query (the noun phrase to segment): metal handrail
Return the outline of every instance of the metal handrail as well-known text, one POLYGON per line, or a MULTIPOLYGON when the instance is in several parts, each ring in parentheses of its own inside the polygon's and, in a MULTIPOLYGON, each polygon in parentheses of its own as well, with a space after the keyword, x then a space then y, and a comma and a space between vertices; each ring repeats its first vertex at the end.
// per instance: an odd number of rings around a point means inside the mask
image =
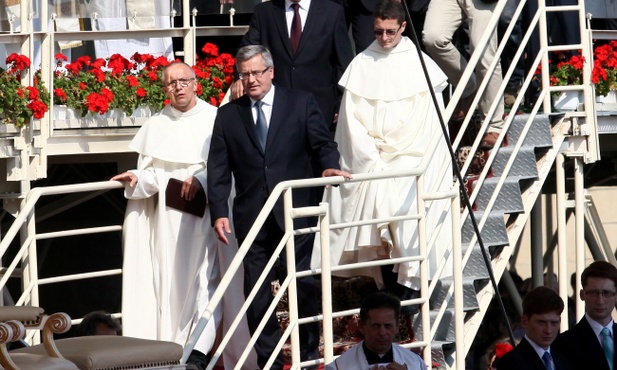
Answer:
POLYGON ((7 250, 18 234, 24 228, 28 228, 27 236, 20 245, 15 257, 4 271, 0 280, 0 289, 4 288, 9 278, 16 272, 17 266, 20 262, 28 266, 22 270, 26 283, 21 296, 17 301, 15 305, 38 305, 38 285, 64 281, 71 281, 102 276, 119 275, 121 270, 115 269, 43 279, 39 279, 36 267, 37 261, 36 240, 68 236, 117 231, 121 230, 121 225, 96 228, 88 228, 76 230, 70 230, 47 233, 37 235, 34 223, 35 213, 35 206, 38 200, 44 196, 84 192, 92 192, 122 188, 122 184, 118 182, 105 181, 101 182, 35 188, 28 192, 23 200, 17 216, 0 241, 0 258, 3 258, 7 250))
MULTIPOLYGON (((291 190, 299 188, 340 185, 347 183, 402 177, 414 177, 421 178, 430 160, 430 156, 426 155, 417 169, 365 174, 354 174, 352 180, 347 180, 341 176, 335 177, 285 181, 278 184, 273 190, 231 263, 190 336, 184 348, 183 363, 187 359, 200 335, 215 311, 235 273, 240 266, 254 239, 279 198, 284 195, 285 213, 289 220, 285 234, 265 269, 267 272, 273 266, 274 260, 286 243, 293 243, 292 236, 299 232, 293 230, 292 216, 305 217, 309 215, 319 215, 323 235, 327 235, 327 230, 341 227, 341 225, 322 225, 322 219, 328 215, 326 204, 317 207, 306 207, 299 210, 291 208, 291 190)), ((295 265, 287 264, 292 271, 288 271, 286 280, 281 283, 280 293, 289 285, 293 285, 296 277, 321 273, 322 281, 323 300, 330 298, 329 276, 332 271, 339 271, 396 262, 425 261, 427 253, 421 251, 418 256, 398 258, 394 260, 367 262, 330 268, 328 261, 330 256, 322 255, 322 268, 295 273, 295 265)), ((291 323, 289 330, 285 332, 278 346, 282 346, 287 335, 292 335, 292 354, 294 364, 299 363, 298 339, 294 340, 296 326, 303 320, 291 323)), ((222 355, 224 345, 228 343, 239 322, 237 317, 214 355, 211 364, 207 369, 212 369, 218 357, 222 355)), ((417 199, 458 199, 458 189, 453 187, 450 191, 421 195, 417 199)), ((321 319, 324 323, 331 322, 332 317, 339 317, 340 313, 332 313, 329 303, 324 301, 323 314, 316 317, 302 319, 307 320, 321 319)), ((422 214, 410 214, 402 217, 398 216, 381 219, 376 222, 406 219, 423 219, 422 214)), ((406 304, 427 302, 428 278, 425 273, 420 275, 425 282, 422 290, 424 298, 406 304)), ((422 305, 425 333, 429 333, 430 324, 428 310, 428 305, 422 305)), ((243 315, 256 293, 256 289, 252 290, 238 314, 243 315)), ((261 325, 248 343, 248 347, 241 360, 245 359, 260 331, 261 325)), ((422 342, 418 342, 409 346, 427 346, 430 341, 425 337, 422 342)), ((273 313, 279 295, 277 294, 267 314, 273 313)), ((324 340, 331 343, 327 336, 333 333, 324 329, 324 340)), ((289 292, 289 303, 295 302, 295 294, 289 292)), ((331 353, 326 352, 326 363, 332 360, 331 353)), ((304 232, 316 231, 316 228, 309 228, 301 231, 304 232)), ((425 352, 425 358, 430 359, 430 350, 425 352)), ((290 316, 297 315, 291 306, 290 316)), ((459 217, 459 212, 451 212, 454 217, 459 217)), ((287 253, 293 253, 293 249, 288 246, 287 253)), ((354 222, 344 226, 363 224, 354 222)), ((321 251, 327 251, 327 243, 321 251)), ((258 287, 263 279, 255 283, 258 287)), ((460 290, 462 303, 462 284, 460 290)), ((460 230, 452 231, 460 234, 460 230)), ((423 235, 425 232, 419 227, 423 235)), ((458 317, 462 319, 462 312, 458 317)), ((238 364, 237 369, 243 364, 238 364)))

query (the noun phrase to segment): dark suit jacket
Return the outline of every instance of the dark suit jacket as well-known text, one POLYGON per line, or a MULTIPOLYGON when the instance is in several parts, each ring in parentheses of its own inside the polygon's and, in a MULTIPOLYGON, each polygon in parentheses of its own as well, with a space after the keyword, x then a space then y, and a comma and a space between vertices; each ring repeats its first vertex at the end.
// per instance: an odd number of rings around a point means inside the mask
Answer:
MULTIPOLYGON (((610 370, 605 357, 603 349, 597 337, 593 331, 585 316, 574 326, 574 327, 560 334, 555 341, 552 346, 554 350, 560 353, 571 361, 575 369, 610 370)), ((613 333, 617 333, 617 325, 613 323, 613 333)), ((617 362, 614 358, 614 368, 617 368, 617 362)), ((613 345, 617 344, 615 339, 613 345)), ((617 346, 616 349, 614 353, 617 353, 617 346)))
POLYGON ((314 95, 329 126, 340 104, 341 92, 338 86, 338 81, 353 57, 351 46, 346 27, 343 8, 329 0, 312 0, 298 49, 295 56, 292 54, 285 14, 285 4, 283 0, 273 0, 259 4, 255 7, 248 31, 243 37, 240 46, 260 44, 269 48, 272 53, 275 68, 274 81, 277 86, 302 90, 310 92, 314 95))
MULTIPOLYGON (((497 370, 546 370, 544 363, 530 343, 528 342, 526 338, 523 338, 515 348, 500 359, 497 365, 497 370)), ((554 350, 553 346, 551 346, 551 354, 555 366, 555 370, 570 370, 574 369, 569 361, 554 350)))
MULTIPOLYGON (((208 196, 212 222, 221 217, 228 217, 228 198, 231 188, 231 176, 234 175, 236 195, 233 207, 234 224, 238 239, 243 240, 273 188, 281 181, 314 177, 310 160, 313 156, 321 166, 320 172, 328 168, 339 168, 339 155, 336 144, 332 139, 326 122, 311 94, 296 90, 291 90, 276 86, 265 152, 261 148, 258 141, 252 116, 250 99, 246 95, 219 108, 215 122, 210 148, 207 170, 208 196)), ((316 204, 314 189, 306 188, 293 191, 294 206, 303 206, 316 204)), ((284 231, 283 208, 282 200, 279 200, 274 210, 274 215, 280 228, 284 231)), ((309 223, 309 219, 296 220, 296 227, 306 227, 309 223)))

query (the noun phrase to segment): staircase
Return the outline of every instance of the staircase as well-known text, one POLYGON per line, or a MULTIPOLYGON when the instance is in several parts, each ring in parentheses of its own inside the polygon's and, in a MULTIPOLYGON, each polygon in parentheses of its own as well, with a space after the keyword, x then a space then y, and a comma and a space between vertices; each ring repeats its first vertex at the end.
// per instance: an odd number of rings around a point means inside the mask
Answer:
MULTIPOLYGON (((472 185, 468 188, 473 204, 475 218, 481 229, 481 236, 497 280, 501 277, 518 238, 555 159, 564 140, 568 125, 563 114, 539 115, 532 117, 528 113, 514 116, 507 135, 509 145, 500 147, 489 156, 488 152, 482 153, 490 167, 484 170, 488 175, 483 182, 477 181, 478 176, 467 176, 472 185)), ((464 352, 468 352, 490 302, 494 294, 493 288, 489 280, 489 274, 467 210, 463 210, 465 220, 462 229, 463 269, 464 310, 465 314, 464 352)), ((432 293, 430 300, 432 326, 437 326, 436 336, 432 341, 432 351, 433 361, 449 367, 454 366, 455 338, 452 287, 453 278, 447 277, 441 279, 432 293), (440 322, 435 324, 439 308, 447 306, 447 311, 441 318, 440 322)), ((417 340, 424 340, 420 316, 413 321, 417 340)))

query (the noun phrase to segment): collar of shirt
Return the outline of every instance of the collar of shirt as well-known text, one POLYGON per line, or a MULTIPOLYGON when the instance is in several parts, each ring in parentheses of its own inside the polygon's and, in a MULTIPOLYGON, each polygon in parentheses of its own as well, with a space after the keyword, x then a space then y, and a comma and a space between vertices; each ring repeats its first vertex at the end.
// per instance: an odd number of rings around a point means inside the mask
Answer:
MULTIPOLYGON (((261 100, 264 104, 262 105, 262 109, 266 118, 268 128, 269 127, 270 119, 272 114, 272 110, 275 91, 275 87, 273 84, 270 89, 266 94, 261 100)), ((257 110, 253 109, 254 105, 257 100, 250 98, 251 104, 252 109, 251 110, 253 116, 254 122, 256 122, 257 116, 257 110)))
POLYGON ((382 363, 390 363, 394 362, 393 355, 393 349, 391 345, 389 351, 382 355, 380 355, 372 351, 367 348, 364 342, 362 342, 362 348, 364 352, 366 358, 369 365, 373 364, 382 363))
MULTIPOLYGON (((599 323, 592 319, 589 315, 585 314, 585 318, 586 318, 590 326, 598 339, 599 339, 600 343, 602 343, 601 332, 604 327, 599 323)), ((609 330, 611 338, 614 338, 613 333, 613 321, 612 319, 606 327, 609 330)))
MULTIPOLYGON (((311 0, 301 0, 297 2, 300 6, 299 11, 302 27, 303 30, 306 23, 306 21, 311 2, 311 0)), ((289 34, 291 34, 291 26, 294 14, 293 8, 290 7, 294 3, 290 0, 285 0, 286 19, 288 31, 289 34)))
POLYGON ((525 334, 525 338, 530 344, 536 352, 541 359, 544 354, 544 352, 548 352, 552 354, 549 347, 546 349, 543 348, 538 345, 526 335, 525 334))

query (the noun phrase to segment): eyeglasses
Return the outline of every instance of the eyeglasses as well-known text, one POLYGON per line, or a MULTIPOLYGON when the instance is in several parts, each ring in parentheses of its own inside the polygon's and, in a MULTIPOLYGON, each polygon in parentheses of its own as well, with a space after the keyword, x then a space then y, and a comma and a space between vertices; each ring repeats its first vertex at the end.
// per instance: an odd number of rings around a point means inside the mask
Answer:
POLYGON ((251 76, 255 77, 256 78, 260 78, 264 75, 263 74, 267 72, 271 67, 266 67, 264 70, 260 71, 250 72, 246 72, 238 73, 239 79, 242 80, 247 79, 251 76))
POLYGON ((608 290, 587 290, 589 291, 584 291, 587 296, 594 298, 601 296, 605 298, 612 298, 616 296, 617 292, 608 290))
POLYGON ((170 90, 176 89, 179 84, 182 87, 187 87, 191 82, 195 80, 195 78, 180 78, 182 79, 173 80, 166 84, 166 88, 170 90))
POLYGON ((400 28, 394 29, 374 29, 373 32, 375 36, 382 36, 384 32, 387 36, 392 36, 396 35, 401 28, 401 26, 398 27, 400 28))

